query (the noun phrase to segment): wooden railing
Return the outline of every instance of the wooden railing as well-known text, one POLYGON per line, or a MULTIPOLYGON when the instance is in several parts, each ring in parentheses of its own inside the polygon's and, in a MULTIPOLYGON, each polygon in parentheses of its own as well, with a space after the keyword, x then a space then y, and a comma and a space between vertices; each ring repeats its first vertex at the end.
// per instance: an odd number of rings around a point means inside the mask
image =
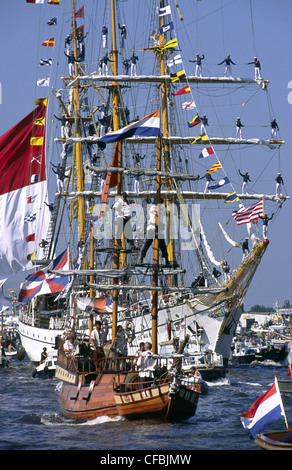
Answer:
POLYGON ((121 357, 95 357, 71 356, 63 351, 59 350, 58 353, 57 365, 65 369, 70 372, 81 374, 96 373, 121 373, 130 372, 131 370, 135 371, 135 363, 137 358, 133 356, 121 357))
MULTIPOLYGON (((173 378, 167 375, 163 378, 153 380, 145 382, 140 382, 138 374, 135 381, 129 382, 125 381, 124 377, 118 376, 114 377, 114 381, 113 386, 114 391, 118 393, 130 393, 138 390, 142 390, 151 389, 156 386, 156 387, 160 387, 167 384, 171 384, 173 382, 173 378)), ((182 382, 178 379, 177 383, 184 386, 189 389, 199 393, 201 392, 201 382, 192 382, 190 383, 186 382, 182 382)))
POLYGON ((149 381, 141 382, 138 373, 137 376, 137 380, 130 382, 124 381, 124 377, 118 376, 114 377, 113 388, 115 392, 120 393, 130 393, 139 390, 145 390, 151 388, 154 386, 160 386, 171 383, 172 381, 171 377, 166 377, 162 379, 157 379, 149 381))

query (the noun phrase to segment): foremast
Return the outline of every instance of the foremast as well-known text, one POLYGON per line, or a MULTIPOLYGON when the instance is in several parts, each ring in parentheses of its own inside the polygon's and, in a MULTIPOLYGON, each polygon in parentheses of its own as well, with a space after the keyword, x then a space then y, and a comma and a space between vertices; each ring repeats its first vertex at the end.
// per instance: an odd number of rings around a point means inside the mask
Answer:
MULTIPOLYGON (((111 0, 111 19, 112 41, 112 50, 113 60, 111 63, 111 69, 113 77, 118 75, 118 55, 116 33, 116 23, 115 0, 111 0)), ((113 131, 116 131, 119 127, 119 122, 118 107, 119 103, 118 86, 117 82, 112 82, 112 97, 113 119, 113 131)), ((118 309, 118 289, 115 289, 113 293, 113 302, 112 325, 112 342, 115 338, 117 333, 118 309)), ((114 242, 115 246, 114 261, 114 269, 119 269, 120 263, 120 256, 118 250, 118 242, 116 233, 114 242)), ((122 167, 122 146, 120 142, 116 143, 117 159, 117 167, 122 167)), ((122 192, 122 181, 121 174, 118 173, 117 178, 117 195, 120 196, 122 192)), ((118 284, 118 278, 114 278, 113 284, 118 284)))

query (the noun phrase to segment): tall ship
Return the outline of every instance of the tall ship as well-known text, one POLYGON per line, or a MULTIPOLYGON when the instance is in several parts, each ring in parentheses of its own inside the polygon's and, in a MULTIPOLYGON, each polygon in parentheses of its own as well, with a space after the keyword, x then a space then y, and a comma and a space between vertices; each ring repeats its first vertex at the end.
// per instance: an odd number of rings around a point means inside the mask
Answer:
MULTIPOLYGON (((279 153, 283 142, 271 116, 271 136, 266 139, 245 137, 243 106, 229 103, 236 111, 232 130, 224 127, 224 109, 219 106, 224 94, 231 100, 235 93, 242 93, 246 102, 261 93, 267 95, 270 80, 262 77, 255 57, 252 63, 256 74, 250 78, 234 77, 229 55, 216 70, 218 75, 207 73, 204 53, 194 53, 185 23, 191 4, 180 6, 177 1, 157 0, 150 1, 112 0, 101 2, 62 1, 54 3, 66 12, 64 47, 60 44, 60 54, 66 61, 60 84, 54 87, 44 78, 37 80, 43 94, 30 114, 0 138, 0 162, 5 183, 1 185, 2 197, 6 204, 4 222, 11 234, 8 247, 6 236, 1 245, 3 282, 20 270, 30 270, 19 290, 20 315, 19 328, 22 343, 31 361, 39 362, 42 350, 56 348, 59 338, 72 331, 83 340, 87 340, 97 319, 109 325, 108 341, 113 344, 122 330, 127 338, 127 354, 135 356, 141 342, 151 342, 155 353, 166 356, 177 352, 187 336, 183 360, 188 365, 217 360, 227 366, 232 341, 248 289, 269 244, 267 225, 275 222, 277 214, 288 197, 279 170, 279 153), (250 156, 250 149, 254 152, 271 152, 275 160, 273 171, 278 180, 267 195, 261 183, 258 192, 242 163, 250 156), (51 185, 58 189, 50 199, 51 185), (214 129, 221 131, 217 137, 214 129)), ((56 44, 60 15, 45 24, 41 63, 49 71, 59 59, 48 57, 56 44)))

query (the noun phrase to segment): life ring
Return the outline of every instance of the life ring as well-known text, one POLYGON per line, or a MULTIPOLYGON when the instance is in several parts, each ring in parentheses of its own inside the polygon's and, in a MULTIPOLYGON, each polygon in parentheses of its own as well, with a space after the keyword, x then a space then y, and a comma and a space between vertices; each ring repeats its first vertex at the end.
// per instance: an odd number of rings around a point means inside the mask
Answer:
POLYGON ((168 305, 169 301, 169 296, 168 295, 164 295, 162 298, 163 303, 164 305, 168 305))
POLYGON ((131 321, 126 321, 125 327, 124 329, 126 333, 127 342, 131 344, 135 338, 135 327, 133 322, 131 321), (130 333, 127 332, 130 331, 130 333))
POLYGON ((138 373, 134 372, 131 372, 126 375, 125 382, 126 385, 130 384, 134 384, 134 383, 138 385, 140 381, 140 378, 138 373))

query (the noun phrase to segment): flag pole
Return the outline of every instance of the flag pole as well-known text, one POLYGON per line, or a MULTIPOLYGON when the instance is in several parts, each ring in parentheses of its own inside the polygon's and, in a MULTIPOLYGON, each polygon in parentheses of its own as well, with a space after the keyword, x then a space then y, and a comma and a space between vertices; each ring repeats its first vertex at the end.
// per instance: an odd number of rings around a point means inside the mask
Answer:
POLYGON ((282 398, 279 388, 278 383, 277 376, 275 376, 275 383, 277 391, 280 397, 281 408, 284 416, 286 427, 288 431, 289 428, 287 418, 285 412, 284 406, 283 405, 282 398))

